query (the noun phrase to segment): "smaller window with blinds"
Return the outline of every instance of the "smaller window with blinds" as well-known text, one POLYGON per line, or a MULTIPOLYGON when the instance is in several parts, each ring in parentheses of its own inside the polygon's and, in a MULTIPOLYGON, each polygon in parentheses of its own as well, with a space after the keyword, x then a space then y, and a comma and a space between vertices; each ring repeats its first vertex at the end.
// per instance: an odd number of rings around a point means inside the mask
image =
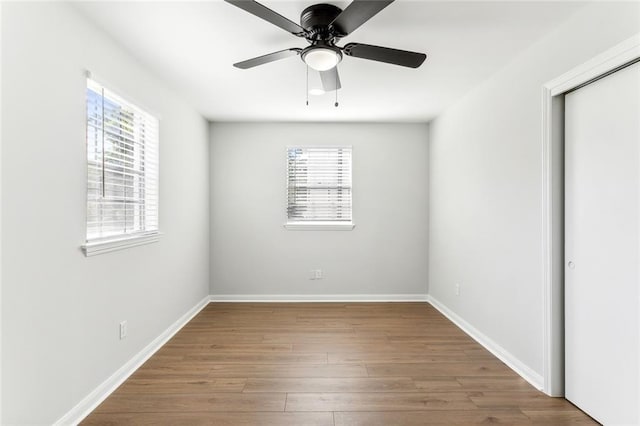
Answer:
POLYGON ((158 212, 158 176, 159 124, 158 119, 92 80, 87 78, 86 105, 87 111, 86 134, 88 170, 87 195, 87 216, 85 253, 89 255, 153 241, 149 237, 157 236, 159 223, 158 212))
POLYGON ((284 226, 289 229, 327 229, 346 230, 353 229, 352 212, 352 147, 288 147, 287 152, 287 222, 284 226))

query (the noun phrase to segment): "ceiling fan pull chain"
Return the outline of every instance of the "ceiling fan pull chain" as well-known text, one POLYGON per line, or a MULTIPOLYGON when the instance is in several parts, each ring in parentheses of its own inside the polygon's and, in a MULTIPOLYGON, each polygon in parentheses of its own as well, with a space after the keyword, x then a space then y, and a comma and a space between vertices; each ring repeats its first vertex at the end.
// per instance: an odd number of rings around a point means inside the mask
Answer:
POLYGON ((338 79, 337 66, 336 64, 335 81, 335 102, 334 106, 337 107, 339 106, 338 99, 338 79))
POLYGON ((307 64, 306 69, 306 106, 310 105, 309 104, 309 67, 307 64))

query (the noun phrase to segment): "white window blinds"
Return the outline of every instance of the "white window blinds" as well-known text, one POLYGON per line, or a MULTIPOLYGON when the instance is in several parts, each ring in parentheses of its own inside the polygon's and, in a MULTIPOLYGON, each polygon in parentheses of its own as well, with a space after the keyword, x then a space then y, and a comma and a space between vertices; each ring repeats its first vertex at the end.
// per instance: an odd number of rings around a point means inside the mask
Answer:
POLYGON ((350 223, 352 219, 352 147, 294 147, 287 150, 288 159, 287 176, 288 202, 287 209, 288 223, 302 222, 307 223, 330 223, 343 222, 350 223))
POLYGON ((113 93, 91 79, 87 79, 87 154, 88 164, 87 209, 87 242, 106 239, 144 234, 158 230, 158 130, 159 124, 157 119, 113 93))

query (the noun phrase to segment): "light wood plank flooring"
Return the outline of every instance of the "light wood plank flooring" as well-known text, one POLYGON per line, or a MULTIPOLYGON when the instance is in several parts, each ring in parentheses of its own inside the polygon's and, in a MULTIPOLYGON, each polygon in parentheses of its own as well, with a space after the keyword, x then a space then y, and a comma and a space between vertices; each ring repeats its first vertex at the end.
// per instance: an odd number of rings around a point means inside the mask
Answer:
POLYGON ((518 425, 533 424, 555 425, 597 424, 566 400, 548 397, 536 390, 426 303, 295 303, 277 304, 255 303, 211 303, 136 372, 84 421, 84 425, 195 425, 352 426, 356 425, 381 426, 500 424, 518 425))

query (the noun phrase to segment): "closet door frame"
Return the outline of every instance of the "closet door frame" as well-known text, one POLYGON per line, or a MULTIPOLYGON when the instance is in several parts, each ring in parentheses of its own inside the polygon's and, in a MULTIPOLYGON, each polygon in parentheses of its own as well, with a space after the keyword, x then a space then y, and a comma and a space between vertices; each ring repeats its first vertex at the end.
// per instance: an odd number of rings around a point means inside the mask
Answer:
POLYGON ((542 89, 543 116, 542 161, 542 222, 543 226, 542 245, 543 273, 542 287, 543 297, 543 390, 547 395, 560 397, 564 396, 564 94, 612 73, 621 68, 640 60, 640 33, 639 33, 575 68, 545 84, 542 89))

